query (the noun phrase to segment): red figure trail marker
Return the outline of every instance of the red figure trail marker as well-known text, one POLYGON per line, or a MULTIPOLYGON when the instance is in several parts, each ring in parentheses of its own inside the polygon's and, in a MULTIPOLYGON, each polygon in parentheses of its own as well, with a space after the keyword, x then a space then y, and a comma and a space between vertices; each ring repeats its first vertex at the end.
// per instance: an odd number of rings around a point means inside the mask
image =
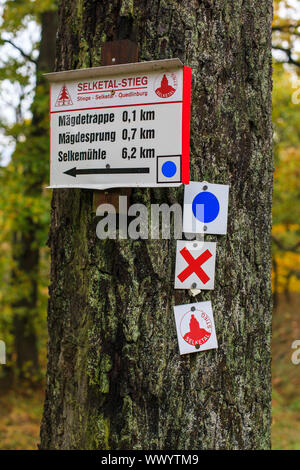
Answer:
POLYGON ((177 83, 175 79, 173 79, 174 85, 176 88, 175 88, 170 85, 167 77, 166 74, 164 74, 161 81, 160 86, 155 91, 156 94, 161 98, 166 98, 171 96, 175 93, 177 87, 177 83))
POLYGON ((218 347, 211 301, 203 302, 174 306, 174 313, 180 354, 192 353, 209 349, 214 349, 218 347))
POLYGON ((199 321, 196 319, 194 314, 191 314, 190 320, 189 323, 189 330, 184 336, 184 340, 190 344, 191 340, 195 344, 199 344, 199 345, 203 344, 208 340, 211 335, 211 332, 206 330, 205 328, 201 328, 199 324, 199 321))

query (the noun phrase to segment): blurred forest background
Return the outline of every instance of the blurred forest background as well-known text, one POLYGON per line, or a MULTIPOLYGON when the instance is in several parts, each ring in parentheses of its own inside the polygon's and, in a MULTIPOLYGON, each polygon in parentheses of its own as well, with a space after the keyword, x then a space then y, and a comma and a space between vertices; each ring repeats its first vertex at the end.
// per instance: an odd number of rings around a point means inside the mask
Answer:
MULTIPOLYGON (((48 86, 41 74, 54 70, 56 23, 56 0, 1 0, 0 5, 0 299, 0 340, 5 341, 7 350, 6 365, 0 365, 0 449, 36 449, 39 441, 39 429, 43 403, 43 388, 46 366, 47 325, 46 320, 49 272, 49 252, 46 245, 49 225, 51 191, 47 190, 49 157, 48 116, 49 97, 48 86)), ((274 297, 273 345, 273 414, 272 437, 274 449, 300 449, 300 367, 291 362, 293 340, 300 339, 300 40, 300 0, 274 0, 273 42, 274 74, 273 109, 275 170, 274 177, 273 230, 273 270, 272 277, 274 297)))

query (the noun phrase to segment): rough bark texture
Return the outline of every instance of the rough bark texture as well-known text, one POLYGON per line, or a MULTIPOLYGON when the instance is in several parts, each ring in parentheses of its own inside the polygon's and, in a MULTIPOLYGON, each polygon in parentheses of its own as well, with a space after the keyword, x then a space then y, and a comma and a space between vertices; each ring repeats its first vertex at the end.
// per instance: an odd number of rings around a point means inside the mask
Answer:
MULTIPOLYGON (((49 356, 47 389, 41 436, 41 448, 48 449, 260 449, 270 447, 270 346, 271 324, 270 244, 272 179, 271 120, 271 33, 272 1, 250 0, 195 0, 83 1, 65 0, 60 2, 60 14, 57 55, 57 70, 100 65, 101 47, 104 41, 129 38, 139 43, 141 60, 178 57, 193 69, 191 151, 191 179, 230 184, 229 228, 227 236, 206 236, 207 240, 218 240, 215 291, 199 294, 197 301, 212 299, 220 349, 179 357, 172 306, 192 300, 187 292, 173 290, 176 241, 99 241, 95 233, 96 218, 92 210, 92 192, 81 190, 55 190, 53 196, 50 239, 52 262, 49 313, 49 356)), ((132 200, 142 202, 182 202, 183 188, 178 189, 134 190, 132 200)))

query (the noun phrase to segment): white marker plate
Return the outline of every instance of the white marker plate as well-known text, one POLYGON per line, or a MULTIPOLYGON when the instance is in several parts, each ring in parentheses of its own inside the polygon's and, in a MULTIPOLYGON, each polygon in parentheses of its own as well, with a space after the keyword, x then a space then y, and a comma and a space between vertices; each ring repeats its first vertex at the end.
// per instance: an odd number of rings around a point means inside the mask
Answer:
POLYGON ((179 240, 177 243, 175 277, 175 289, 201 289, 209 290, 214 289, 215 268, 216 252, 216 242, 188 241, 183 241, 179 240))
POLYGON ((188 233, 227 234, 228 201, 229 185, 213 184, 205 182, 191 182, 185 186, 184 199, 183 232, 188 233))
POLYGON ((187 354, 212 349, 217 349, 218 345, 217 341, 213 313, 211 303, 212 302, 209 301, 203 302, 174 306, 174 314, 175 318, 178 342, 180 354, 187 354))

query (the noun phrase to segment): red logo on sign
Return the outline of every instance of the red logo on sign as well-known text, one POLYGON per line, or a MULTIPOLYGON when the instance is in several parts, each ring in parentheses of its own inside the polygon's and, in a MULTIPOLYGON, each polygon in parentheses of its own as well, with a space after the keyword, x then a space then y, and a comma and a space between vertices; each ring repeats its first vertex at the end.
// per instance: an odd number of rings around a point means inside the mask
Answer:
POLYGON ((172 74, 164 74, 162 78, 157 79, 155 82, 155 86, 159 85, 160 86, 155 89, 155 93, 161 98, 167 98, 173 95, 175 92, 177 88, 177 79, 175 73, 170 73, 172 74))
POLYGON ((71 97, 67 88, 66 85, 63 85, 61 89, 60 93, 55 104, 56 107, 61 106, 68 106, 73 105, 73 103, 71 97))
POLYGON ((211 336, 212 332, 212 323, 208 315, 203 311, 195 311, 192 313, 188 312, 183 316, 180 324, 180 328, 181 334, 184 340, 189 344, 198 348, 200 346, 207 342, 211 336))
POLYGON ((188 266, 176 277, 182 282, 186 280, 191 274, 195 272, 199 279, 205 284, 211 279, 209 277, 200 266, 204 263, 210 258, 213 257, 211 253, 208 249, 201 254, 200 256, 195 259, 187 249, 185 246, 180 252, 180 253, 188 264, 188 266))

